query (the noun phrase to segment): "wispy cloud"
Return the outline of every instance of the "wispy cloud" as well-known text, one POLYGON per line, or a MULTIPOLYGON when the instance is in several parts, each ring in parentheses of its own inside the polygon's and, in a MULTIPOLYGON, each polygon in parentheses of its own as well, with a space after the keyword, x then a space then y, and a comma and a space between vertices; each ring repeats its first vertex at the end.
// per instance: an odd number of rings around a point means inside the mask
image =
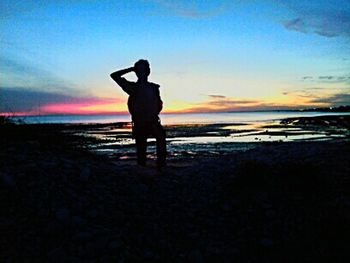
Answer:
POLYGON ((303 76, 301 79, 302 81, 307 82, 327 83, 349 83, 350 85, 350 76, 348 75, 344 75, 340 76, 338 75, 321 75, 319 76, 303 76))
MULTIPOLYGON (((306 34, 316 34, 323 37, 331 38, 340 36, 350 38, 350 12, 349 5, 340 0, 321 0, 321 3, 314 3, 307 1, 297 1, 289 0, 285 1, 279 0, 272 0, 272 2, 279 4, 279 7, 289 9, 294 15, 294 17, 281 21, 282 25, 288 30, 300 32, 306 34)), ((232 1, 224 1, 224 0, 212 2, 208 1, 182 1, 160 0, 153 0, 153 2, 164 8, 168 11, 182 17, 193 18, 206 18, 220 15, 226 12, 231 12, 238 4, 250 4, 255 1, 242 1, 238 0, 232 1)))
POLYGON ((152 0, 156 3, 177 15, 182 17, 193 18, 204 18, 216 16, 228 11, 230 6, 232 6, 232 1, 225 1, 221 0, 213 2, 205 2, 207 1, 199 2, 203 5, 197 4, 193 1, 182 1, 160 0, 152 0))
POLYGON ((308 32, 306 30, 306 26, 304 20, 300 18, 297 18, 289 20, 283 22, 283 24, 286 29, 300 32, 304 33, 308 32))
POLYGON ((337 1, 325 0, 318 4, 317 5, 313 3, 300 1, 283 1, 275 0, 292 11, 295 17, 281 22, 286 29, 307 34, 316 34, 320 36, 329 38, 338 37, 343 37, 350 38, 350 14, 349 5, 344 1, 337 1))
POLYGON ((223 98, 225 99, 218 98, 220 99, 213 99, 208 102, 207 103, 206 105, 210 107, 214 107, 218 109, 227 109, 240 107, 245 106, 251 106, 259 103, 259 101, 255 100, 241 99, 223 98))
POLYGON ((39 90, 47 90, 61 92, 72 93, 77 92, 76 88, 74 84, 70 83, 48 71, 44 70, 39 67, 33 65, 21 59, 16 59, 1 55, 0 58, 0 66, 2 70, 0 76, 2 85, 7 84, 5 85, 15 86, 19 85, 22 87, 32 88, 34 87, 39 90))
POLYGON ((186 112, 221 112, 240 111, 263 110, 292 110, 313 107, 328 107, 330 106, 335 107, 345 105, 350 105, 350 93, 346 92, 346 90, 340 90, 335 94, 322 94, 318 88, 314 88, 313 90, 309 90, 285 91, 282 95, 290 97, 290 103, 276 102, 265 100, 239 99, 231 98, 221 95, 208 95, 208 101, 196 104, 184 111, 186 112))
POLYGON ((288 109, 295 109, 296 107, 286 105, 282 105, 273 103, 269 103, 262 101, 258 100, 246 99, 239 99, 231 98, 221 95, 208 95, 209 100, 205 102, 198 103, 189 108, 183 111, 188 112, 223 112, 253 110, 265 110, 288 109))
POLYGON ((224 99, 228 97, 221 95, 220 95, 208 95, 209 98, 216 99, 224 99))
POLYGON ((312 87, 283 92, 283 95, 288 96, 292 100, 308 107, 337 107, 339 106, 350 105, 350 92, 349 88, 345 87, 341 88, 337 87, 331 87, 329 84, 324 87, 312 87))
POLYGON ((313 77, 311 76, 305 76, 301 78, 303 79, 301 80, 306 80, 313 79, 313 77))
POLYGON ((282 22, 284 27, 289 30, 296 31, 303 33, 313 33, 324 37, 331 38, 341 36, 346 37, 350 37, 350 18, 345 18, 341 21, 337 20, 337 16, 325 18, 321 16, 313 16, 309 17, 305 16, 306 17, 300 17, 288 20, 282 22))
POLYGON ((323 104, 327 106, 331 106, 335 107, 339 106, 350 105, 350 93, 341 93, 337 94, 331 95, 325 97, 312 99, 310 102, 313 103, 319 104, 323 104))

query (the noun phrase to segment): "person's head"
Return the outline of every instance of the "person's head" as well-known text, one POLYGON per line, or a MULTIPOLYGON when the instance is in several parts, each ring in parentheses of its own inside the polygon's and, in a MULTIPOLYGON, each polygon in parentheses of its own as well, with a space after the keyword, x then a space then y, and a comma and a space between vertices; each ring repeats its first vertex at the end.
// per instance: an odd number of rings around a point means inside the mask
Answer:
POLYGON ((139 80, 140 79, 147 79, 147 78, 150 74, 150 66, 148 61, 143 59, 139 59, 134 65, 135 72, 139 80))

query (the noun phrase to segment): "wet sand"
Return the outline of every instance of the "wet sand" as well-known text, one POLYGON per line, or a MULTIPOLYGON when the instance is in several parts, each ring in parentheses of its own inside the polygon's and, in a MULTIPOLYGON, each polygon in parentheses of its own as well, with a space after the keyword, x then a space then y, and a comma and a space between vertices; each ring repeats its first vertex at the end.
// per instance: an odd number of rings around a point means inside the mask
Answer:
MULTIPOLYGON (((350 137, 350 116, 326 116, 293 118, 262 121, 215 123, 166 125, 168 156, 170 160, 185 158, 195 158, 205 156, 225 155, 237 151, 253 149, 261 143, 287 142, 306 141, 325 141, 341 139, 346 142, 350 137)), ((124 123, 118 123, 94 125, 76 125, 64 126, 67 132, 88 138, 86 148, 98 154, 109 156, 113 160, 119 159, 124 160, 128 159, 135 160, 135 144, 131 134, 131 124, 126 122, 124 123)), ((155 159, 155 139, 149 139, 149 159, 155 159)))
MULTIPOLYGON (((1 126, 1 210, 0 227, 1 231, 0 262, 201 262, 272 262, 345 262, 348 255, 350 209, 350 150, 348 136, 348 118, 333 118, 287 120, 294 125, 302 125, 303 129, 309 127, 343 133, 344 137, 323 141, 295 141, 257 142, 250 148, 243 143, 241 148, 214 154, 184 154, 169 159, 167 167, 160 173, 154 168, 152 159, 147 168, 137 166, 132 158, 123 159, 91 151, 90 146, 96 143, 96 137, 77 136, 77 131, 82 129, 89 130, 88 126, 37 125, 1 126)), ((187 128, 174 127, 174 132, 188 134, 187 128)), ((95 124, 91 129, 96 130, 95 124)))

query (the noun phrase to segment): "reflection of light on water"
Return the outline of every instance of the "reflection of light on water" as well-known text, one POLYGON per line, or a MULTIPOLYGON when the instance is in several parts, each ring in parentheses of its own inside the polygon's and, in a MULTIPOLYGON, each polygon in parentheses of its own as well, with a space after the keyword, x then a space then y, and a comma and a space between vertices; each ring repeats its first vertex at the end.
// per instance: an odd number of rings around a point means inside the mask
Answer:
POLYGON ((189 144, 189 143, 196 144, 203 144, 228 143, 237 142, 241 143, 248 142, 274 142, 283 141, 287 142, 288 141, 303 140, 318 139, 316 140, 323 139, 331 139, 337 137, 343 137, 341 136, 334 136, 336 135, 330 136, 325 134, 311 133, 310 134, 284 135, 273 135, 273 136, 265 134, 255 134, 235 135, 227 137, 183 137, 174 139, 170 139, 167 141, 174 145, 189 144))
POLYGON ((178 138, 168 139, 167 142, 171 142, 170 143, 175 145, 193 143, 198 143, 203 144, 212 143, 216 143, 231 142, 230 137, 182 137, 178 138))
POLYGON ((98 149, 97 152, 114 152, 114 149, 110 149, 106 148, 108 149, 105 148, 103 149, 98 149))
POLYGON ((232 137, 232 142, 273 142, 286 141, 284 142, 293 141, 299 139, 303 139, 324 138, 328 138, 328 136, 324 134, 316 134, 312 133, 310 134, 290 135, 269 135, 265 134, 257 135, 235 136, 232 137))
POLYGON ((131 128, 130 127, 128 128, 114 128, 109 130, 109 132, 114 133, 115 132, 119 132, 123 133, 127 132, 131 132, 131 128))
POLYGON ((125 155, 119 157, 120 160, 124 160, 133 159, 132 157, 125 155))
POLYGON ((238 131, 242 130, 246 130, 257 129, 255 130, 261 129, 262 124, 260 123, 252 122, 250 123, 245 123, 241 125, 230 125, 222 127, 222 129, 227 130, 238 131))
MULTIPOLYGON (((224 154, 236 151, 243 151, 254 148, 261 142, 271 142, 310 141, 321 141, 339 138, 346 138, 348 130, 337 129, 332 131, 309 126, 305 128, 297 127, 290 125, 281 125, 279 121, 270 120, 268 121, 248 121, 244 123, 226 123, 211 125, 189 125, 179 125, 166 127, 167 133, 167 149, 169 158, 193 158, 197 155, 206 155, 210 156, 224 154)), ((88 147, 95 152, 107 155, 121 160, 136 159, 135 147, 135 141, 132 136, 130 127, 110 127, 91 129, 87 131, 81 130, 75 134, 83 135, 94 139, 88 147)), ((153 137, 148 140, 148 158, 154 159, 156 155, 156 141, 153 137)))

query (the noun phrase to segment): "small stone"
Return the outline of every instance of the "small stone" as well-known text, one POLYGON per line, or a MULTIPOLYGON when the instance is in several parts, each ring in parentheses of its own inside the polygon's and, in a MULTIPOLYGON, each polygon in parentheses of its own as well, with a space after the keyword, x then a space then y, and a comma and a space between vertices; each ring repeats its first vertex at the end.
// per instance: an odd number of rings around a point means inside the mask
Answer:
POLYGON ((88 213, 89 217, 94 218, 96 218, 98 214, 98 211, 94 209, 92 211, 91 209, 88 213))
POLYGON ((272 204, 267 202, 265 202, 262 204, 263 208, 268 209, 272 207, 272 204))
POLYGON ((65 253, 62 247, 58 247, 56 248, 55 248, 50 251, 49 250, 48 256, 51 258, 55 258, 55 260, 61 261, 64 257, 65 259, 65 253))
POLYGON ((266 217, 271 218, 275 217, 276 215, 276 211, 271 209, 267 210, 265 213, 266 217))
POLYGON ((119 240, 113 240, 109 243, 108 248, 112 250, 120 248, 122 246, 122 242, 119 240))
POLYGON ((90 232, 81 232, 77 233, 74 237, 74 239, 81 241, 86 241, 91 239, 92 235, 90 232))
POLYGON ((232 210, 232 208, 229 204, 225 203, 227 204, 224 204, 221 206, 222 210, 225 210, 223 211, 228 212, 232 210))
POLYGON ((143 184, 140 184, 137 188, 137 189, 140 194, 144 194, 148 192, 149 189, 147 185, 143 184))
POLYGON ((63 231, 63 229, 62 225, 58 222, 54 220, 53 220, 51 221, 50 221, 47 225, 45 229, 45 233, 49 235, 55 235, 53 234, 58 233, 62 231, 63 231))
POLYGON ((271 247, 273 245, 273 241, 272 240, 267 238, 263 238, 262 240, 261 238, 261 244, 266 247, 271 247))
POLYGON ((109 238, 106 236, 99 236, 101 237, 97 237, 94 242, 94 247, 95 251, 101 251, 105 249, 108 245, 109 238))
POLYGON ((154 257, 154 253, 152 251, 146 250, 144 253, 144 258, 148 258, 149 259, 154 257))
POLYGON ((70 219, 70 211, 66 208, 61 208, 59 209, 55 212, 56 218, 60 221, 67 223, 70 219))
POLYGON ((73 216, 71 220, 72 225, 76 226, 80 226, 84 224, 85 224, 85 220, 82 218, 78 216, 73 216))
POLYGON ((0 177, 2 177, 2 180, 5 186, 13 188, 14 187, 16 187, 16 183, 14 179, 11 175, 5 174, 4 174, 0 177))
POLYGON ((79 175, 80 180, 85 181, 86 181, 90 178, 91 174, 91 172, 89 168, 87 167, 85 167, 85 169, 84 167, 80 173, 80 177, 79 175))
POLYGON ((195 250, 191 251, 188 257, 188 260, 191 262, 195 262, 197 263, 204 262, 203 256, 202 255, 200 251, 198 250, 195 250))

